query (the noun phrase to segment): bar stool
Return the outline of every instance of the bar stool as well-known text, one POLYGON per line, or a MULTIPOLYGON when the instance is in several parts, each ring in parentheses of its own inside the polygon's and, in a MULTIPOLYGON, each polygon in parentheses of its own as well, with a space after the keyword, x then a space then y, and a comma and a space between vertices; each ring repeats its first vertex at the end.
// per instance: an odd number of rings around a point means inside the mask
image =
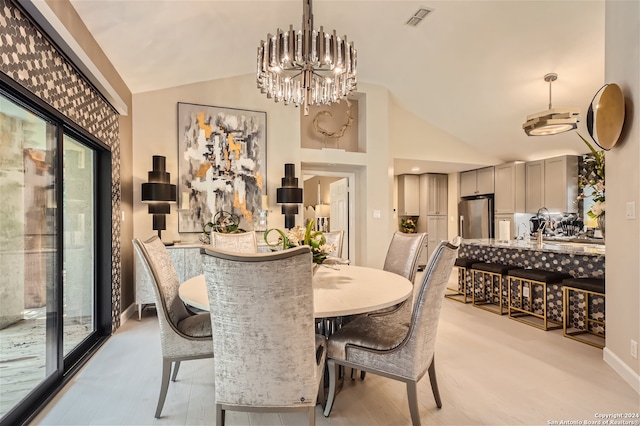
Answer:
POLYGON ((474 263, 471 270, 472 274, 472 300, 473 306, 483 309, 496 314, 502 315, 507 313, 507 302, 508 296, 506 293, 505 278, 509 270, 516 268, 515 266, 511 266, 494 263, 484 263, 474 263), (478 296, 478 289, 480 289, 480 296, 478 296))
POLYGON ((552 320, 549 315, 549 308, 548 303, 550 286, 553 284, 561 284, 564 279, 571 278, 571 275, 557 272, 548 271, 537 269, 513 269, 508 272, 508 288, 509 302, 508 314, 509 318, 543 330, 552 330, 562 328, 562 321, 552 320), (550 327, 549 322, 557 324, 550 327))
POLYGON ((445 297, 465 304, 470 302, 472 297, 471 286, 468 285, 470 276, 468 272, 473 264, 478 262, 476 259, 460 258, 456 259, 454 266, 457 270, 457 288, 447 287, 448 293, 445 294, 445 297))
POLYGON ((563 336, 603 349, 605 342, 605 280, 600 278, 571 278, 563 280, 563 297, 564 303, 563 307, 564 317, 563 336))

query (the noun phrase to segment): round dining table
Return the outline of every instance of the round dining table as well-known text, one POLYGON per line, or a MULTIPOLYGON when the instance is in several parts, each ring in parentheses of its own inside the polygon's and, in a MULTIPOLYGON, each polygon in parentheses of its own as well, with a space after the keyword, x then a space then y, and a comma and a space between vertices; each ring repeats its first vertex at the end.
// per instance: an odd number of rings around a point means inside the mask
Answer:
MULTIPOLYGON (((349 265, 320 265, 313 277, 314 299, 314 318, 325 318, 340 317, 366 313, 393 306, 405 300, 412 294, 413 286, 409 280, 399 275, 379 269, 349 265)), ((204 275, 200 275, 183 282, 179 289, 179 296, 186 304, 202 310, 209 310, 209 303, 204 275)))

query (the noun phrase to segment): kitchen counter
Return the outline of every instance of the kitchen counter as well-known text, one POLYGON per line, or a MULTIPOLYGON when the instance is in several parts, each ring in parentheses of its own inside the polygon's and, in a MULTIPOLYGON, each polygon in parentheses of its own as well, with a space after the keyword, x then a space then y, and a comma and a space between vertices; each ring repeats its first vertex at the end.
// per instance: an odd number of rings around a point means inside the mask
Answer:
POLYGON ((517 248, 525 250, 554 252, 558 253, 579 254, 584 254, 605 255, 605 245, 597 243, 586 243, 557 239, 545 239, 540 246, 534 239, 529 241, 517 240, 502 241, 494 239, 466 239, 462 241, 465 244, 479 246, 487 246, 511 248, 517 248))
POLYGON ((520 240, 500 241, 493 239, 463 239, 458 256, 462 257, 476 259, 480 262, 498 263, 508 265, 516 266, 520 268, 532 268, 571 274, 575 278, 596 277, 604 278, 605 270, 605 245, 559 241, 545 241, 540 245, 534 240, 529 242, 520 240))

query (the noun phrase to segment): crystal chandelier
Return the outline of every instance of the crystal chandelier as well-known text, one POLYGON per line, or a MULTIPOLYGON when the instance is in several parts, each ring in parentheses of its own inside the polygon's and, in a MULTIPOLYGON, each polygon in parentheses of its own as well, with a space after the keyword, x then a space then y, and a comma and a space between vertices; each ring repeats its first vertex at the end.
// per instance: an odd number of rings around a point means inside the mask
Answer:
POLYGON ((259 43, 257 55, 257 85, 261 92, 278 102, 283 101, 285 105, 292 103, 297 106, 303 105, 305 115, 309 115, 309 105, 324 105, 337 102, 357 88, 357 53, 352 42, 348 44, 346 36, 338 37, 335 31, 326 34, 321 26, 318 32, 313 27, 312 0, 303 0, 303 15, 302 30, 295 31, 291 25, 288 31, 277 30, 276 35, 268 34, 266 40, 259 43))

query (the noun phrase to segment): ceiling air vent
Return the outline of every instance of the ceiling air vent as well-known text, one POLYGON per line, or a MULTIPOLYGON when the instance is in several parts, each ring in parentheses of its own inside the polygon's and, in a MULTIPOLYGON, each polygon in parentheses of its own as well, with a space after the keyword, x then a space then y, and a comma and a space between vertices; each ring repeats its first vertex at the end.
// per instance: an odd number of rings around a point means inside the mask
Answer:
POLYGON ((433 12, 433 9, 425 8, 426 7, 422 7, 416 11, 406 22, 406 25, 415 27, 423 21, 427 16, 433 12))

